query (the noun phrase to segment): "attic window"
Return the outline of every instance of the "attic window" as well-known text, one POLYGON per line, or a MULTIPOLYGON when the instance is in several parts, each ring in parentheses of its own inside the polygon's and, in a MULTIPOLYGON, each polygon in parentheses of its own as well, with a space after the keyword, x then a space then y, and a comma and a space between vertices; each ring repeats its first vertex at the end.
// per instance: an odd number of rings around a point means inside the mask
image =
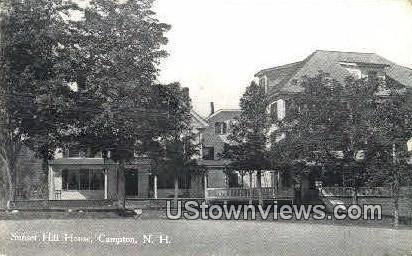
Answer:
POLYGON ((298 83, 297 79, 292 79, 291 84, 293 85, 297 85, 297 81, 298 83))

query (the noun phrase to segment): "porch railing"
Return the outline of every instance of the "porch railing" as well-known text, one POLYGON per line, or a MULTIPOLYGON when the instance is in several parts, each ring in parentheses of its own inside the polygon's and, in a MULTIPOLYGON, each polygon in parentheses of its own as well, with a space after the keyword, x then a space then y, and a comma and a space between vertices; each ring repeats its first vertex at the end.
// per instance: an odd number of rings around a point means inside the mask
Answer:
POLYGON ((119 208, 116 201, 110 200, 105 200, 100 200, 20 200, 12 201, 8 202, 8 209, 12 210, 16 209, 17 210, 54 210, 77 209, 115 209, 119 208))
MULTIPOLYGON (((391 188, 387 187, 360 187, 356 189, 352 187, 323 187, 320 192, 322 196, 327 197, 341 196, 342 197, 352 197, 356 194, 355 193, 356 190, 357 196, 361 196, 368 197, 368 196, 375 197, 392 197, 392 193, 391 188)), ((402 189, 401 187, 401 194, 410 194, 411 189, 407 187, 403 187, 402 189)))
MULTIPOLYGON (((257 199, 259 196, 259 190, 256 188, 207 188, 205 197, 208 199, 249 199, 247 198, 253 199, 257 199)), ((278 189, 273 187, 265 187, 261 189, 262 200, 263 199, 289 198, 294 198, 293 189, 289 188, 282 189, 278 189)))

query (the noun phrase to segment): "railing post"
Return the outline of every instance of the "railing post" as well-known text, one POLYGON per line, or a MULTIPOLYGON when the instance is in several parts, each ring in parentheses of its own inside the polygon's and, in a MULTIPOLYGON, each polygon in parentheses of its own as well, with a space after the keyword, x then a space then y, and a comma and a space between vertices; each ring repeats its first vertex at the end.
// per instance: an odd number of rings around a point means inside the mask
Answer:
POLYGON ((106 167, 104 170, 104 199, 108 199, 108 171, 106 167))
POLYGON ((208 186, 207 181, 208 183, 207 176, 207 171, 205 171, 203 172, 204 188, 204 194, 206 204, 208 201, 208 193, 207 188, 208 186))
POLYGON ((157 199, 158 197, 158 193, 157 189, 158 191, 157 187, 158 183, 157 185, 157 178, 158 180, 157 175, 154 175, 154 198, 157 199))

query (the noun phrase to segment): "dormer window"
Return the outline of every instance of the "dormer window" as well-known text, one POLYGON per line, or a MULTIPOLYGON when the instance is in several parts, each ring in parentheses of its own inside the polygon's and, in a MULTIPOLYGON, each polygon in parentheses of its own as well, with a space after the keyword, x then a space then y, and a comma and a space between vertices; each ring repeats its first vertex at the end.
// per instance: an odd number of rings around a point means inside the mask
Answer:
POLYGON ((340 62, 340 65, 346 69, 348 71, 349 75, 356 79, 358 79, 362 78, 362 72, 360 68, 357 63, 344 62, 340 62))
POLYGON ((216 122, 215 125, 215 134, 219 134, 222 135, 227 133, 227 124, 224 122, 216 122))

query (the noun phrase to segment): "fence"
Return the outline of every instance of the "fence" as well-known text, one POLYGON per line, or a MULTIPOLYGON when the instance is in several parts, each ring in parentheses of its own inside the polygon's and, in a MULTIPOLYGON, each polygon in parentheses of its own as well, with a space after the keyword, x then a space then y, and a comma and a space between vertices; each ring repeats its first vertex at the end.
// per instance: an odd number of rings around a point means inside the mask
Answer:
MULTIPOLYGON (((382 215, 392 216, 393 212, 394 198, 390 187, 363 187, 355 189, 351 187, 324 187, 320 189, 320 196, 325 205, 327 206, 328 210, 333 211, 333 207, 339 204, 349 205, 354 203, 355 195, 355 190, 356 192, 357 204, 362 205, 367 204, 382 205, 382 215)), ((412 218, 412 187, 401 187, 398 201, 399 207, 399 213, 401 217, 405 217, 412 218)))
MULTIPOLYGON (((257 199, 259 196, 259 188, 207 188, 205 198, 208 199, 257 199)), ((286 189, 282 189, 278 190, 277 188, 273 187, 266 187, 261 189, 261 195, 262 199, 274 199, 293 198, 294 194, 293 189, 290 188, 286 189)))

